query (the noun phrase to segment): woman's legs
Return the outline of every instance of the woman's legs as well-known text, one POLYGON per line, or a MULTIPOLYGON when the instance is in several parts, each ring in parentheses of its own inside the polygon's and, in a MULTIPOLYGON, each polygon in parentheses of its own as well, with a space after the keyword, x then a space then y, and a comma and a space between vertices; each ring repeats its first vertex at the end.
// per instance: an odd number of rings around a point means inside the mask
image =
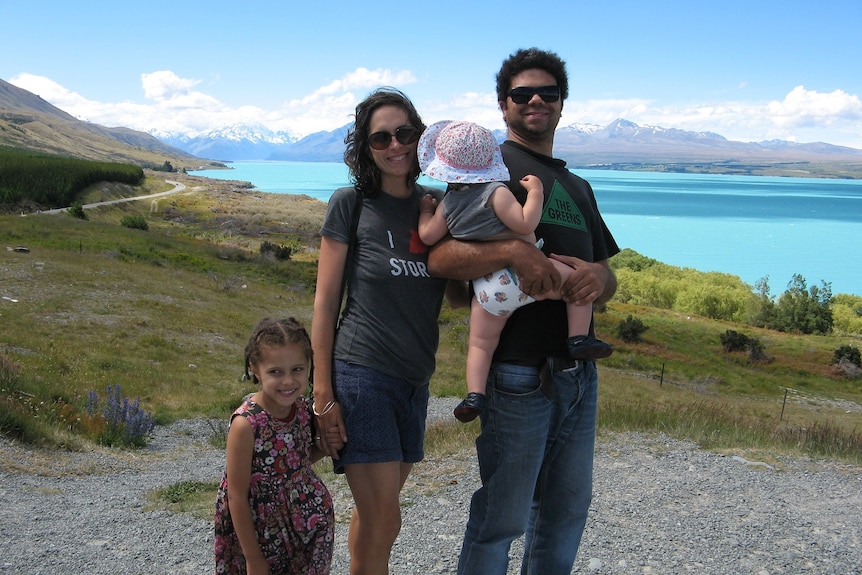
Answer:
POLYGON ((355 504, 350 523, 348 538, 348 545, 351 558, 350 575, 388 575, 388 563, 392 547, 400 531, 401 525, 400 492, 412 468, 412 463, 394 461, 382 463, 354 464, 345 466, 345 473, 355 504))

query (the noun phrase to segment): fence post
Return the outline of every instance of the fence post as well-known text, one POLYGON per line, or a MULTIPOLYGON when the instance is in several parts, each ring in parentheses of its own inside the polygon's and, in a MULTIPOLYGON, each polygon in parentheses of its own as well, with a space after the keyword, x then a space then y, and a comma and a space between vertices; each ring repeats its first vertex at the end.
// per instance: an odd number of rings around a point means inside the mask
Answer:
POLYGON ((780 421, 782 421, 785 408, 788 391, 786 388, 785 390, 780 417, 780 421))

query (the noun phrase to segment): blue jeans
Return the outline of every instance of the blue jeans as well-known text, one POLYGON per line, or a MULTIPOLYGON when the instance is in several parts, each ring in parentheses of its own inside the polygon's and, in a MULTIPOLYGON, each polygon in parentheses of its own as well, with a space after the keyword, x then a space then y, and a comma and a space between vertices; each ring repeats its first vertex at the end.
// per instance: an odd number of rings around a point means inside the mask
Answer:
POLYGON ((524 575, 570 575, 586 521, 592 495, 592 479, 597 399, 597 374, 594 362, 581 362, 577 368, 553 373, 554 398, 549 399, 542 391, 538 368, 504 364, 493 364, 486 392, 486 406, 481 416, 481 432, 476 442, 482 485, 473 495, 458 568, 458 575, 506 575, 509 549, 513 540, 525 533, 525 551, 520 572, 524 575))

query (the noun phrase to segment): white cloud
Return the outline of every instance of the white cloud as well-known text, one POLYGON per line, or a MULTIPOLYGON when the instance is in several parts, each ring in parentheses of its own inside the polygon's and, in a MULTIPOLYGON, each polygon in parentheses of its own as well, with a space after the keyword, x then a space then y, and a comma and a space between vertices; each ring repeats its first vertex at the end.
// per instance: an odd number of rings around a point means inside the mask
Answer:
POLYGON ((393 71, 379 68, 374 70, 361 67, 341 78, 317 90, 310 97, 348 92, 355 89, 367 89, 381 85, 396 86, 401 86, 414 83, 416 80, 411 71, 393 71))
POLYGON ((824 125, 828 126, 837 122, 862 120, 862 104, 858 96, 848 94, 839 89, 829 93, 822 93, 807 90, 802 86, 796 86, 781 102, 775 101, 768 103, 768 113, 776 125, 792 127, 824 125))
POLYGON ((505 127, 495 93, 467 92, 453 96, 449 101, 416 101, 415 103, 421 114, 424 122, 428 125, 444 120, 465 120, 474 122, 490 129, 504 129, 505 127))
POLYGON ((46 77, 39 76, 25 73, 12 78, 9 83, 41 97, 53 105, 72 115, 77 115, 69 109, 86 105, 87 100, 78 94, 67 89, 46 77))
POLYGON ((268 114, 268 125, 271 129, 290 131, 304 135, 318 131, 336 129, 350 122, 355 111, 356 104, 372 89, 379 86, 404 86, 416 82, 413 72, 382 69, 371 70, 361 67, 303 97, 285 102, 278 111, 268 114))
MULTIPOLYGON (((37 95, 76 117, 109 126, 124 126, 148 132, 195 135, 219 128, 240 124, 261 125, 272 130, 304 135, 323 130, 333 130, 350 122, 357 103, 372 88, 383 85, 403 87, 417 82, 412 72, 360 67, 300 98, 288 100, 276 109, 264 109, 251 105, 230 107, 199 89, 201 80, 182 78, 168 69, 140 75, 144 102, 107 103, 90 100, 44 77, 21 73, 10 82, 37 95)), ((717 133, 731 140, 756 141, 774 138, 800 142, 819 141, 862 148, 862 103, 858 96, 839 90, 823 93, 797 86, 781 99, 763 102, 721 101, 671 104, 636 98, 580 101, 570 99, 564 106, 562 124, 585 123, 606 125, 619 117, 639 124, 717 133)), ((504 129, 504 124, 493 92, 469 92, 456 95, 445 101, 428 97, 413 100, 427 124, 446 119, 464 119, 474 121, 491 129, 504 129)))
POLYGON ((201 82, 197 80, 180 78, 171 71, 159 71, 151 73, 147 73, 140 75, 145 97, 157 101, 164 101, 176 98, 183 98, 191 93, 191 89, 201 82))
POLYGON ((624 118, 639 124, 696 131, 711 131, 732 140, 755 141, 774 139, 802 142, 820 141, 862 148, 862 103, 858 97, 839 90, 829 93, 809 92, 800 85, 788 93, 782 101, 756 102, 734 101, 706 102, 686 104, 662 104, 646 100, 599 100, 582 103, 569 100, 564 108, 563 124, 579 121, 604 125, 617 118, 624 118))

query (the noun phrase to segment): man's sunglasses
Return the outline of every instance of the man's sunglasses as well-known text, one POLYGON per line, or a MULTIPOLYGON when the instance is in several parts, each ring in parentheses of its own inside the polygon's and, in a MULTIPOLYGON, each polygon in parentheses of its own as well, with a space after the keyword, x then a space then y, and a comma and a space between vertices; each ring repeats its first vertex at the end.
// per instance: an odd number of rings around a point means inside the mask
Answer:
POLYGON ((510 90, 508 95, 515 104, 525 104, 529 102, 536 93, 543 101, 547 103, 555 102, 559 99, 561 94, 559 86, 553 85, 551 86, 530 87, 524 86, 516 87, 510 90))
POLYGON ((372 133, 368 138, 369 145, 376 150, 386 150, 390 145, 393 137, 403 145, 407 145, 415 143, 420 138, 420 133, 418 129, 409 125, 404 125, 397 128, 394 134, 383 131, 372 133))

